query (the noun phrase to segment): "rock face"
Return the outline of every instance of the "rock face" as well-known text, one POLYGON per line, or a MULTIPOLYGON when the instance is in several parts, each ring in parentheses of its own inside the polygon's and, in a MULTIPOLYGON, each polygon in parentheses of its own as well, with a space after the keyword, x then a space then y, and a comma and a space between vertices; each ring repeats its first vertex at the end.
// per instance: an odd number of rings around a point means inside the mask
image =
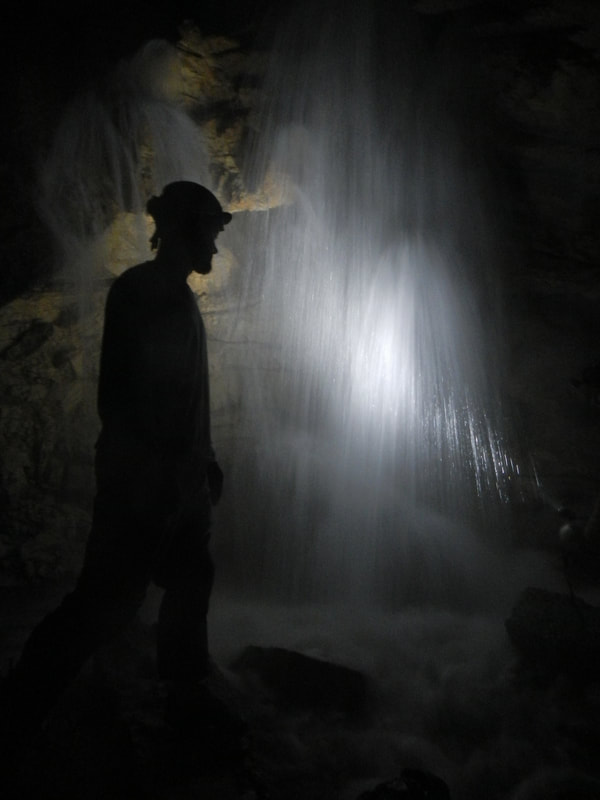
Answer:
POLYGON ((315 710, 319 712, 340 712, 348 714, 356 714, 364 710, 367 693, 366 679, 358 672, 346 667, 310 657, 304 654, 276 647, 266 648, 249 645, 231 666, 232 670, 240 675, 247 682, 258 681, 274 698, 278 703, 290 708, 315 710))
POLYGON ((101 315, 101 299, 98 293, 84 319, 78 313, 78 298, 72 290, 55 288, 27 293, 0 309, 0 361, 2 368, 0 387, 0 474, 2 497, 0 512, 0 558, 9 570, 24 570, 28 578, 60 577, 74 568, 78 561, 81 540, 88 528, 90 487, 93 481, 92 470, 93 446, 97 424, 93 417, 95 408, 91 387, 96 378, 96 359, 87 360, 81 344, 82 336, 93 337, 97 349, 101 315))
POLYGON ((599 243, 595 222, 600 162, 590 145, 597 137, 600 120, 596 111, 600 77, 595 66, 599 43, 591 32, 598 24, 598 11, 591 2, 569 4, 550 2, 541 7, 533 3, 520 4, 519 11, 504 19, 484 18, 476 27, 488 52, 482 56, 484 71, 496 89, 497 107, 504 120, 510 159, 517 162, 522 180, 523 215, 518 223, 527 227, 523 235, 535 252, 550 260, 557 259, 574 263, 591 262, 599 256, 599 243))
POLYGON ((430 773, 419 770, 404 769, 399 778, 380 784, 374 789, 360 795, 358 800, 450 800, 450 795, 447 785, 438 777, 430 773))
POLYGON ((596 680, 600 669, 600 610, 578 598, 529 587, 522 594, 506 623, 506 628, 510 638, 523 659, 537 670, 548 673, 562 673, 575 678, 596 680))
MULTIPOLYGON (((495 156, 491 171, 502 185, 500 204, 512 208, 506 251, 511 368, 509 392, 520 412, 524 438, 546 488, 586 516, 598 491, 597 457, 600 435, 596 408, 574 392, 572 381, 598 359, 600 227, 596 223, 600 189, 600 157, 595 143, 600 129, 599 88, 600 11, 595 0, 504 3, 500 4, 470 0, 420 0, 412 4, 439 47, 458 41, 489 103, 489 136, 495 156)), ((50 85, 50 78, 32 67, 21 71, 19 81, 11 85, 9 96, 19 125, 5 135, 3 166, 11 201, 0 223, 0 253, 3 265, 0 317, 0 563, 12 573, 48 578, 76 564, 88 521, 93 489, 93 444, 97 428, 94 393, 103 304, 110 275, 100 270, 82 308, 80 290, 58 281, 52 267, 49 237, 34 206, 35 165, 45 154, 66 93, 50 85)), ((226 31, 206 37, 199 22, 182 26, 177 47, 177 65, 164 88, 183 106, 205 139, 214 187, 227 208, 249 215, 283 201, 272 178, 249 191, 245 183, 245 156, 250 141, 261 135, 260 87, 269 53, 256 45, 255 30, 242 41, 226 31)), ((242 252, 224 253, 217 285, 198 287, 213 344, 215 418, 225 437, 234 424, 235 390, 224 366, 236 356, 233 346, 219 341, 226 326, 226 293, 235 283, 242 252)), ((114 233, 112 256, 119 251, 118 272, 131 262, 125 247, 131 222, 123 214, 114 218, 109 237, 114 233)), ((141 152, 146 180, 152 155, 141 152)))

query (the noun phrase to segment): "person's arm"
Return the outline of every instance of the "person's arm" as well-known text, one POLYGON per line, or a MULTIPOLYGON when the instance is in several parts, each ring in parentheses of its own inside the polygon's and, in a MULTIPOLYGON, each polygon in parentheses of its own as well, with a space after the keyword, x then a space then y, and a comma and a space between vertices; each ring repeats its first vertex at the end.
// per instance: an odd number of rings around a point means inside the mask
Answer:
POLYGON ((103 424, 128 435, 135 436, 135 426, 140 423, 136 418, 136 407, 139 390, 135 349, 139 334, 136 328, 136 314, 126 285, 118 279, 111 287, 106 301, 104 327, 100 360, 100 368, 98 388, 98 412, 103 424))
POLYGON ((217 505, 220 499, 222 492, 224 477, 223 472, 215 458, 207 463, 207 478, 209 489, 210 498, 212 505, 217 505))

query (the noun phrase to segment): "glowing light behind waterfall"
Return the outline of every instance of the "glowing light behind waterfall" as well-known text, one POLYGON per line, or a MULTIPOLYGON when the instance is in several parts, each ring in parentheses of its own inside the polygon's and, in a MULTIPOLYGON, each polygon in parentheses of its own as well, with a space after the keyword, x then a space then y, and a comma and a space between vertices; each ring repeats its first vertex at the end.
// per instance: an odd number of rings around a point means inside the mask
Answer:
POLYGON ((257 496, 257 548, 263 550, 256 576, 287 596, 318 597, 362 596, 396 601, 444 595, 464 581, 464 559, 482 561, 477 536, 472 538, 467 526, 488 529, 498 523, 498 511, 515 470, 504 442, 499 385, 501 365, 494 245, 476 149, 453 105, 463 78, 423 48, 409 16, 376 17, 385 4, 358 4, 338 14, 304 9, 282 36, 265 89, 271 103, 264 112, 263 139, 254 161, 258 181, 268 168, 282 180, 291 205, 264 214, 262 231, 254 230, 247 270, 247 306, 258 303, 249 396, 249 436, 256 442, 257 496))

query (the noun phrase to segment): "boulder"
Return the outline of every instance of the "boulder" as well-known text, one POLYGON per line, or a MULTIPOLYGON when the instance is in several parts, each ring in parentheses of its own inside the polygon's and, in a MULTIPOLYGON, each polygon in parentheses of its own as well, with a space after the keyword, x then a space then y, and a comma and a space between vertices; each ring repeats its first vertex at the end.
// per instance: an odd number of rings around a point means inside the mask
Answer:
POLYGON ((449 790, 444 781, 429 772, 413 769, 403 769, 400 777, 378 785, 373 789, 361 794, 357 800, 450 800, 449 790))
POLYGON ((283 648, 248 646, 231 665, 231 669, 241 676, 243 683, 260 683, 278 704, 292 708, 353 714, 358 713, 364 708, 367 694, 367 681, 361 673, 353 669, 283 648))
POLYGON ((600 609, 587 603, 578 597, 553 592, 529 586, 523 592, 505 625, 511 641, 525 661, 544 671, 558 672, 581 679, 597 679, 600 674, 600 609))

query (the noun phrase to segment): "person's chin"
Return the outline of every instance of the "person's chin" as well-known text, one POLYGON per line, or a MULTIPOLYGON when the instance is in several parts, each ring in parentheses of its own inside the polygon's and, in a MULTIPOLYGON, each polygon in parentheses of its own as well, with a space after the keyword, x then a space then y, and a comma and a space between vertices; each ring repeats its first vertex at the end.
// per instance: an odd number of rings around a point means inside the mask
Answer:
POLYGON ((212 270, 212 263, 211 262, 207 263, 200 264, 195 267, 194 271, 199 274, 205 275, 209 274, 212 270))

